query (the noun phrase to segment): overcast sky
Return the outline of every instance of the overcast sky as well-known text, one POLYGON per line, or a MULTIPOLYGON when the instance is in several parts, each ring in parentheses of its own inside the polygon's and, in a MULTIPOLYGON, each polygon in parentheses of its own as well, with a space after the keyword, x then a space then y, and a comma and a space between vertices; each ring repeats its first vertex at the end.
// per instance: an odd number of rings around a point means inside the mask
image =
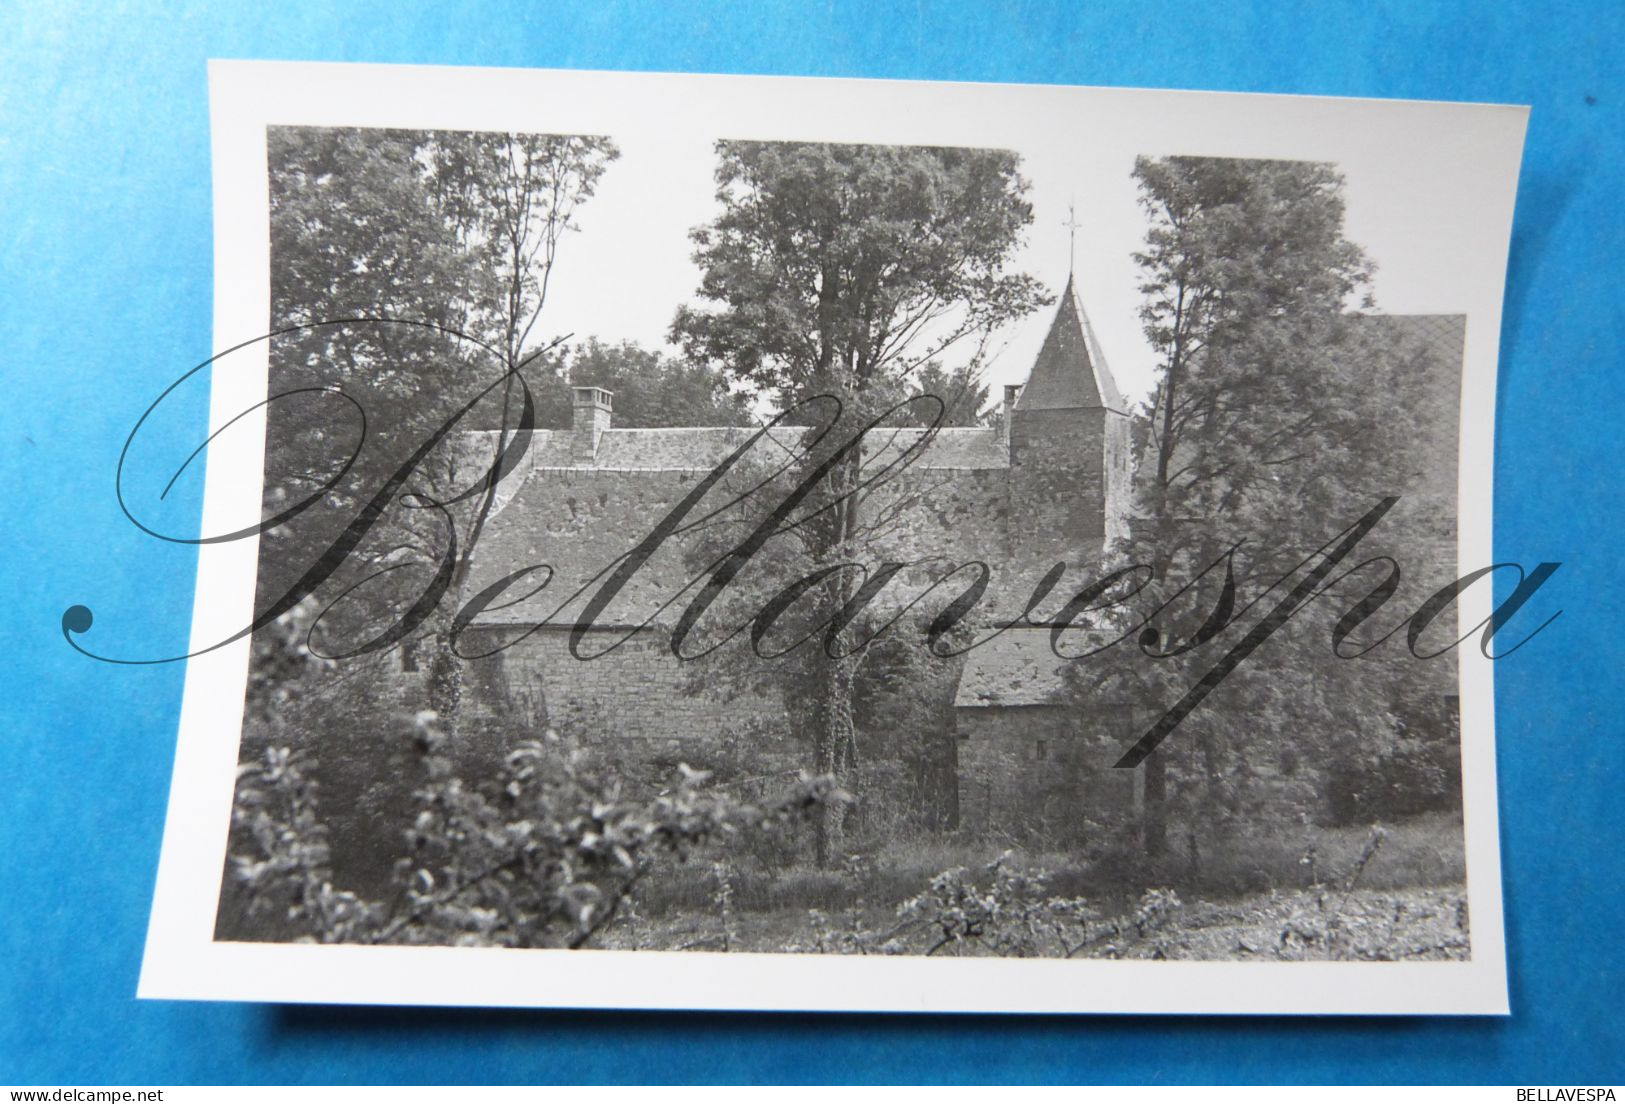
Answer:
MULTIPOLYGON (((650 127, 631 137, 615 136, 623 153, 602 178, 597 195, 579 211, 580 233, 569 238, 562 249, 542 329, 551 335, 567 333, 666 348, 667 328, 679 303, 694 302, 699 273, 690 259, 689 229, 715 216, 713 137, 687 128, 660 131, 650 127)), ((1117 139, 1115 149, 1092 144, 1081 134, 1077 140, 1048 142, 1041 148, 1020 149, 1035 214, 1016 264, 1058 293, 1065 284, 1069 263, 1068 206, 1076 203, 1078 287, 1118 385, 1131 400, 1147 395, 1153 383, 1153 358, 1140 330, 1138 276, 1131 254, 1142 245, 1146 222, 1131 174, 1135 150, 1117 139)), ((1349 237, 1363 246, 1378 265, 1375 290, 1379 309, 1395 313, 1457 312, 1463 309, 1438 246, 1441 223, 1451 221, 1447 190, 1438 180, 1409 175, 1403 162, 1379 148, 1368 162, 1346 161, 1349 237)), ((988 377, 996 396, 1000 384, 1025 381, 1054 310, 1050 307, 1001 333, 988 377)))

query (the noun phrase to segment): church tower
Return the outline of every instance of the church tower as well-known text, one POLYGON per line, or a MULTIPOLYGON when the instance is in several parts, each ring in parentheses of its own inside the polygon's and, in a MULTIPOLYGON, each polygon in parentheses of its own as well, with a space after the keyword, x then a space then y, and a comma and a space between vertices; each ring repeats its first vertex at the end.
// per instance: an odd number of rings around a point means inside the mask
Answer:
POLYGON ((1129 462, 1128 416, 1070 275, 1047 336, 1028 379, 1007 414, 1011 553, 1018 557, 1037 556, 1051 562, 1099 551, 1108 539, 1118 535, 1125 504, 1129 462))

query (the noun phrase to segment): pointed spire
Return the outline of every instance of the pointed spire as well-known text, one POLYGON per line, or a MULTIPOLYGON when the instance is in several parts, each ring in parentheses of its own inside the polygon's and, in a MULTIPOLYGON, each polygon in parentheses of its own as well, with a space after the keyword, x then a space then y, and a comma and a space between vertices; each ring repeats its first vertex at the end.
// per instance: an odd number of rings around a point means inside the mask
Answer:
POLYGON ((1015 407, 1018 411, 1057 409, 1097 409, 1102 407, 1120 412, 1126 411, 1086 313, 1076 293, 1074 277, 1069 276, 1049 332, 1015 407))

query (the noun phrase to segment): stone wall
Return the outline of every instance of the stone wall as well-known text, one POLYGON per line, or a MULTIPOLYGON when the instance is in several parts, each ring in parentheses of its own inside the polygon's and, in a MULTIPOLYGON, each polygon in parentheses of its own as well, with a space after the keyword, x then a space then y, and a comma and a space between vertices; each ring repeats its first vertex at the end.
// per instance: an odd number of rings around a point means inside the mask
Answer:
MULTIPOLYGON (((747 691, 731 694, 706 673, 715 660, 680 661, 670 653, 665 633, 643 629, 613 650, 606 651, 627 629, 600 629, 587 633, 580 649, 586 660, 571 653, 568 628, 548 628, 522 637, 493 656, 472 661, 467 666, 465 716, 469 722, 537 733, 548 727, 588 739, 591 744, 639 758, 656 758, 660 752, 681 753, 685 745, 732 730, 757 727, 783 721, 783 708, 767 698, 747 691)), ((467 651, 486 650, 489 643, 516 636, 517 631, 472 630, 465 638, 467 651)))
POLYGON ((1104 418, 1104 440, 1103 463, 1105 477, 1102 501, 1105 537, 1108 542, 1119 542, 1127 539, 1129 518, 1132 507, 1133 486, 1132 481, 1133 453, 1131 421, 1126 415, 1108 411, 1104 418))
POLYGON ((1060 559, 1077 556, 1079 549, 1098 548, 1105 536, 1106 470, 1106 420, 1115 416, 1103 410, 1060 409, 1023 411, 1017 408, 1011 422, 1009 532, 1012 551, 1037 558, 1060 559))

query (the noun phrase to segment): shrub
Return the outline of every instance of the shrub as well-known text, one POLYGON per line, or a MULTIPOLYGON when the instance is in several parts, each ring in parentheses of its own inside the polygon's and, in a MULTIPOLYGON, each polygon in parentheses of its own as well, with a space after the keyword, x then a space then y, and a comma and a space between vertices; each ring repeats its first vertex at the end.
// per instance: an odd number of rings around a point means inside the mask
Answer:
POLYGON ((469 785, 454 771, 436 715, 427 711, 417 716, 416 740, 428 780, 418 794, 418 813, 407 835, 407 852, 395 865, 397 891, 389 904, 334 889, 327 831, 320 818, 309 758, 275 747, 240 771, 231 867, 251 914, 269 912, 279 920, 283 937, 333 942, 412 943, 582 947, 606 930, 646 876, 716 841, 770 829, 835 796, 828 780, 802 779, 770 803, 748 804, 706 789, 707 774, 682 767, 672 788, 649 801, 625 800, 578 746, 555 735, 518 745, 504 763, 494 798, 469 785))
POLYGON ((1328 774, 1327 786, 1329 813, 1332 824, 1344 825, 1381 819, 1394 819, 1459 808, 1461 795, 1459 728, 1452 713, 1444 723, 1412 727, 1397 721, 1389 738, 1359 754, 1348 756, 1336 762, 1328 774))

